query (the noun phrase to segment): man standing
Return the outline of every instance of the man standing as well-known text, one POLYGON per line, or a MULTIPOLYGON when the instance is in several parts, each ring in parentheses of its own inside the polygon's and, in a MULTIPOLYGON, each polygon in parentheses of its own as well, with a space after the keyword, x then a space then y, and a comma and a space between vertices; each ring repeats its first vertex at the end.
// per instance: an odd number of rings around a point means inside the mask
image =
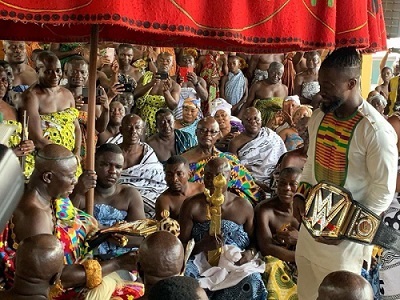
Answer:
MULTIPOLYGON (((307 159, 298 192, 306 199, 311 187, 323 180, 343 187, 350 191, 354 199, 373 212, 378 215, 387 209, 393 198, 396 184, 397 166, 397 150, 394 131, 384 118, 369 104, 363 100, 360 91, 361 58, 355 48, 340 48, 331 53, 322 63, 319 73, 320 93, 322 98, 321 107, 314 112, 308 126, 310 140, 307 159)), ((316 299, 319 285, 327 274, 339 270, 346 270, 359 274, 364 260, 369 261, 371 256, 372 248, 350 240, 333 240, 320 237, 314 239, 303 224, 300 229, 296 251, 296 261, 299 273, 298 280, 298 294, 300 300, 316 299)), ((304 202, 300 197, 295 197, 295 207, 294 214, 299 220, 303 214, 304 202)))
POLYGON ((26 51, 26 46, 25 42, 17 41, 3 41, 5 56, 5 60, 9 63, 12 68, 14 77, 13 84, 14 85, 13 90, 16 92, 22 92, 26 90, 30 86, 37 81, 38 77, 36 71, 26 63, 27 56, 26 51))
POLYGON ((171 218, 178 220, 181 206, 186 199, 199 193, 203 192, 205 186, 201 183, 188 182, 189 176, 189 166, 188 162, 184 157, 177 155, 171 157, 166 161, 165 168, 165 178, 168 188, 168 189, 159 196, 156 202, 156 216, 157 220, 162 220, 162 214, 165 210, 169 211, 171 218))
POLYGON ((62 74, 60 61, 54 53, 44 51, 38 55, 37 60, 38 77, 38 82, 34 85, 22 95, 22 111, 26 110, 29 117, 29 133, 30 137, 34 142, 36 148, 41 149, 46 145, 53 143, 64 146, 78 156, 80 155, 81 139, 81 132, 78 120, 78 111, 75 107, 75 101, 71 92, 58 84, 62 74))
POLYGON ((168 108, 173 111, 178 106, 181 89, 180 85, 170 78, 168 74, 171 69, 173 61, 172 55, 166 52, 163 52, 158 55, 156 64, 157 68, 157 73, 155 74, 150 71, 146 72, 140 80, 134 94, 137 101, 135 104, 135 109, 137 113, 146 123, 146 135, 150 136, 156 132, 156 124, 155 113, 161 108, 168 108))
POLYGON ((156 121, 157 133, 152 136, 148 139, 148 143, 154 150, 160 162, 162 163, 169 159, 172 155, 178 155, 189 149, 197 144, 195 138, 190 134, 186 132, 179 130, 174 129, 174 123, 175 121, 171 111, 167 109, 159 109, 156 114, 156 121))

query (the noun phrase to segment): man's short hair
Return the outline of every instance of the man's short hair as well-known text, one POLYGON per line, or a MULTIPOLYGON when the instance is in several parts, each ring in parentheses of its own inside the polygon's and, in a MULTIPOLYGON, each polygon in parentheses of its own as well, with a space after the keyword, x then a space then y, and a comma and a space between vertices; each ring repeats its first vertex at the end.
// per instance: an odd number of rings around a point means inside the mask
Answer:
POLYGON ((273 69, 280 69, 284 68, 284 65, 283 64, 279 62, 273 61, 269 66, 268 70, 273 69))
POLYGON ((302 171, 300 168, 294 167, 287 167, 279 171, 279 177, 294 175, 299 175, 303 172, 302 171))
POLYGON ((344 47, 335 50, 328 54, 324 60, 321 65, 321 69, 326 68, 334 68, 338 69, 345 68, 361 68, 362 61, 361 56, 355 47, 344 47))
POLYGON ((38 67, 38 62, 41 62, 48 61, 50 58, 54 60, 59 60, 59 59, 55 53, 50 51, 42 51, 37 55, 35 63, 36 65, 36 70, 40 69, 43 66, 38 67))
POLYGON ((112 153, 119 154, 123 154, 122 150, 121 149, 118 145, 110 143, 104 143, 106 144, 102 144, 98 149, 97 147, 96 154, 96 158, 105 153, 111 152, 112 153))
POLYGON ((123 48, 127 48, 132 50, 133 52, 134 48, 131 44, 123 43, 121 44, 119 44, 117 49, 117 53, 119 53, 123 48))
POLYGON ((75 62, 81 62, 87 64, 85 65, 89 65, 89 64, 86 59, 82 56, 78 55, 74 55, 70 57, 69 57, 67 61, 66 60, 66 64, 71 64, 75 62))
POLYGON ((188 166, 189 165, 188 160, 184 157, 180 155, 173 155, 166 161, 165 165, 174 165, 180 163, 178 164, 182 164, 186 166, 188 166))
POLYGON ((158 116, 161 114, 169 114, 173 116, 173 114, 171 110, 167 108, 162 108, 158 110, 155 115, 155 119, 157 120, 158 116))
POLYGON ((191 277, 181 276, 175 276, 160 281, 155 284, 150 290, 148 297, 149 300, 198 300, 199 298, 197 292, 200 287, 196 279, 191 277))

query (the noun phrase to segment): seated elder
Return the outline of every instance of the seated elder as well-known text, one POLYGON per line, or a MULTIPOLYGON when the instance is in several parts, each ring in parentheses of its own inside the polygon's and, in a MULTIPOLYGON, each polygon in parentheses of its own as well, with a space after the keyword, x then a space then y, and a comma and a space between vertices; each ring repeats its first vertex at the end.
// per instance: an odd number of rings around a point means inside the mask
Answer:
POLYGON ((203 192, 204 188, 204 184, 189 182, 189 163, 184 157, 177 155, 169 158, 165 164, 165 178, 168 188, 168 189, 161 194, 157 199, 156 204, 156 219, 159 220, 163 219, 162 214, 168 211, 171 218, 178 220, 181 206, 186 199, 196 194, 203 192))
POLYGON ((269 180, 276 165, 281 155, 285 153, 286 149, 282 140, 275 132, 270 129, 265 127, 261 127, 261 112, 253 106, 244 110, 243 123, 245 131, 233 139, 229 145, 228 151, 238 156, 238 157, 241 162, 251 173, 256 180, 262 185, 270 186, 269 180))
POLYGON ((189 299, 196 300, 209 300, 204 290, 199 286, 198 282, 194 278, 182 276, 174 276, 160 281, 153 286, 148 295, 148 300, 185 300, 189 299))
POLYGON ((277 187, 277 195, 271 199, 263 201, 257 205, 255 209, 256 235, 257 244, 260 251, 266 262, 266 283, 268 292, 277 296, 273 299, 297 299, 297 294, 296 281, 292 274, 296 273, 295 260, 295 248, 297 240, 298 229, 300 225, 299 221, 293 216, 293 197, 296 192, 302 170, 295 168, 286 168, 280 171, 277 187), (285 274, 285 281, 283 281, 281 274, 285 274))
MULTIPOLYGON (((186 267, 185 275, 198 279, 201 287, 207 289, 209 299, 266 299, 267 293, 260 274, 266 268, 261 261, 256 259, 256 254, 251 245, 254 229, 253 221, 254 217, 253 208, 249 202, 227 190, 227 183, 221 189, 224 199, 221 209, 221 235, 213 236, 209 234, 211 222, 210 206, 205 194, 201 193, 196 195, 184 202, 182 206, 179 221, 181 229, 180 236, 181 241, 185 246, 192 237, 195 241, 194 249, 186 267), (219 259, 218 267, 212 268, 207 260, 207 252, 223 247, 223 251, 219 259)), ((205 185, 212 195, 215 190, 213 179, 220 174, 228 181, 231 173, 229 162, 225 158, 215 157, 210 160, 205 167, 204 176, 205 185)))
POLYGON ((122 293, 136 297, 144 290, 131 289, 132 283, 125 283, 115 271, 120 270, 132 271, 136 268, 135 264, 136 258, 135 253, 128 253, 111 260, 99 262, 92 259, 87 246, 87 238, 98 230, 97 222, 93 217, 74 207, 69 198, 76 183, 77 159, 72 152, 60 145, 51 144, 43 147, 37 154, 35 158, 35 167, 29 182, 19 203, 7 226, 0 237, 0 252, 1 262, 0 275, 6 279, 6 288, 12 287, 15 274, 14 261, 17 256, 15 252, 23 239, 39 234, 53 234, 61 241, 64 253, 64 267, 61 274, 60 299, 94 299, 99 300, 108 299, 115 293, 122 293), (114 278, 110 284, 110 277, 114 278), (100 296, 98 290, 102 291, 100 296))
POLYGON ((155 210, 155 202, 157 198, 167 187, 165 181, 165 177, 163 167, 159 161, 156 154, 152 148, 146 143, 141 142, 140 138, 142 137, 145 127, 143 120, 138 115, 132 114, 128 114, 122 119, 120 131, 124 141, 119 145, 123 152, 124 158, 124 163, 119 182, 123 184, 128 184, 136 188, 143 198, 146 215, 148 217, 154 216, 155 210))
POLYGON ((194 182, 203 182, 204 168, 208 161, 215 157, 223 157, 227 159, 231 167, 231 176, 228 185, 229 190, 248 200, 255 205, 261 198, 263 196, 259 188, 249 171, 242 165, 240 163, 236 156, 226 153, 221 152, 215 148, 215 143, 218 138, 220 133, 218 124, 213 117, 207 117, 199 121, 196 132, 199 145, 182 154, 182 156, 188 160, 190 169, 190 177, 189 181, 194 182))
POLYGON ((192 135, 186 132, 174 129, 174 125, 175 121, 172 113, 169 109, 163 108, 156 112, 155 116, 156 120, 156 128, 157 132, 149 138, 148 138, 147 142, 154 150, 160 162, 163 163, 170 157, 174 155, 178 155, 189 149, 197 144, 197 143, 192 135))
POLYGON ((234 137, 244 130, 241 120, 231 115, 231 110, 232 106, 222 98, 216 98, 211 104, 211 114, 219 124, 220 132, 220 137, 217 141, 215 145, 217 149, 223 152, 227 152, 229 143, 232 139, 234 137))
POLYGON ((192 135, 197 143, 197 140, 195 132, 197 124, 201 117, 200 100, 192 98, 186 98, 183 103, 182 110, 182 118, 175 121, 174 126, 175 128, 188 133, 192 135))

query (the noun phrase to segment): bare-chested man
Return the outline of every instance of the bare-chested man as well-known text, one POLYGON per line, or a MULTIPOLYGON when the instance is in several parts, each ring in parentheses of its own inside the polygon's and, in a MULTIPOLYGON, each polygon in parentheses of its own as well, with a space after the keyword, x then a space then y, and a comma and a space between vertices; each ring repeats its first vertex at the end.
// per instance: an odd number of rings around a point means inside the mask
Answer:
POLYGON ((184 249, 180 240, 170 232, 164 231, 158 231, 147 237, 140 246, 139 250, 138 267, 139 273, 145 285, 145 295, 141 299, 146 300, 148 295, 148 291, 150 291, 152 286, 163 279, 176 276, 180 276, 183 272, 185 268, 184 255, 184 249))
POLYGON ((389 67, 383 67, 381 71, 381 77, 383 81, 383 83, 375 88, 375 90, 385 97, 387 100, 389 96, 389 83, 390 81, 393 77, 393 72, 391 68, 389 67))
POLYGON ((173 61, 173 58, 171 54, 167 52, 162 52, 157 57, 156 65, 157 67, 157 73, 155 74, 150 71, 146 72, 139 81, 134 93, 136 100, 135 109, 140 117, 146 122, 147 131, 145 135, 150 136, 156 132, 155 115, 158 109, 163 108, 168 108, 173 111, 178 106, 181 89, 180 85, 170 78, 168 74, 171 69, 173 61))
POLYGON ((292 277, 292 272, 287 269, 295 268, 294 264, 295 260, 295 250, 300 223, 293 215, 293 197, 296 192, 300 177, 301 170, 296 168, 286 168, 281 171, 278 181, 277 188, 277 195, 271 199, 263 201, 257 205, 255 209, 256 235, 257 245, 266 261, 266 272, 269 276, 267 282, 272 283, 268 285, 268 292, 276 295, 276 299, 297 299, 297 291, 295 285, 295 281, 292 277), (276 281, 277 276, 285 276, 287 285, 271 284, 276 281), (284 267, 280 268, 284 263, 290 263, 284 267))
POLYGON ((294 94, 299 96, 302 104, 310 104, 314 96, 320 91, 320 87, 318 81, 318 72, 321 61, 319 51, 313 51, 305 53, 306 63, 307 69, 304 71, 296 75, 294 85, 294 94))
POLYGON ((156 121, 157 133, 150 137, 147 142, 154 150, 160 162, 164 162, 174 155, 178 155, 189 149, 197 144, 195 138, 189 133, 180 130, 174 129, 174 123, 175 121, 171 111, 165 108, 157 111, 156 116, 156 121))
MULTIPOLYGON (((222 189, 222 193, 224 197, 224 201, 221 207, 221 235, 217 236, 212 236, 209 234, 210 220, 207 216, 210 208, 206 196, 202 193, 198 194, 187 200, 182 204, 179 220, 181 230, 179 238, 185 246, 192 237, 195 241, 195 245, 193 251, 193 255, 217 249, 222 244, 229 246, 232 256, 236 250, 240 258, 234 263, 238 267, 254 259, 255 253, 251 242, 254 230, 254 214, 253 209, 250 203, 244 199, 228 191, 228 183, 222 189)), ((243 290, 246 286, 246 292, 239 295, 234 299, 266 299, 265 287, 259 273, 255 272, 250 275, 242 279, 239 283, 232 287, 216 291, 208 295, 212 299, 226 299, 227 295, 232 295, 234 290, 243 290)), ((206 164, 204 174, 204 181, 205 187, 209 189, 212 195, 215 190, 213 183, 213 179, 220 174, 225 177, 227 183, 229 180, 231 171, 229 163, 226 158, 213 158, 206 164)), ((188 263, 185 271, 185 275, 200 279, 199 269, 193 261, 195 257, 191 257, 188 263)))
POLYGON ((253 79, 253 83, 266 79, 269 77, 268 71, 269 67, 272 62, 278 62, 283 63, 284 58, 284 54, 255 54, 257 55, 252 55, 250 60, 249 65, 247 72, 247 77, 249 80, 253 79))
POLYGON ((4 50, 5 54, 5 60, 11 65, 13 72, 14 76, 13 85, 13 90, 16 92, 22 92, 26 90, 30 86, 38 80, 38 76, 35 70, 26 63, 27 55, 25 42, 19 41, 3 41, 4 50))
POLYGON ((44 51, 38 55, 36 63, 39 77, 38 82, 34 85, 22 95, 22 110, 26 110, 29 117, 29 134, 35 144, 36 148, 41 149, 46 145, 53 143, 59 144, 69 149, 76 155, 80 156, 81 136, 81 132, 78 121, 78 110, 75 109, 75 102, 72 93, 66 88, 59 86, 59 81, 61 77, 62 73, 60 61, 54 53, 44 51))
POLYGON ((60 276, 64 265, 63 249, 61 244, 55 236, 51 234, 40 234, 24 239, 20 244, 17 252, 16 265, 16 273, 13 287, 9 290, 4 292, 0 292, 0 298, 4 300, 18 300, 31 299, 33 300, 48 299, 49 295, 59 281, 60 276))
POLYGON ((99 146, 105 143, 113 143, 118 144, 122 142, 122 136, 120 132, 121 121, 125 115, 125 108, 121 102, 117 101, 112 101, 110 104, 110 118, 105 131, 99 134, 97 144, 99 146))
MULTIPOLYGON (((97 223, 92 217, 79 211, 73 206, 68 197, 72 192, 76 183, 77 159, 71 151, 59 145, 51 144, 38 151, 36 158, 35 169, 22 198, 14 213, 12 220, 13 228, 13 233, 9 238, 13 239, 12 249, 15 251, 19 243, 26 238, 39 234, 54 234, 62 241, 66 265, 62 269, 61 282, 65 289, 84 287, 88 281, 94 283, 93 272, 101 276, 105 276, 119 269, 131 270, 135 269, 135 254, 126 254, 109 261, 102 261, 98 267, 102 270, 102 274, 92 270, 90 274, 86 271, 85 263, 79 264, 82 258, 86 255, 84 246, 86 235, 98 231, 97 223)), ((69 298, 77 298, 77 292, 68 289, 69 298)), ((91 260, 92 267, 97 264, 91 260)), ((10 259, 6 257, 2 257, 3 260, 10 259)))
POLYGON ((181 206, 186 199, 199 193, 203 192, 205 186, 201 183, 196 183, 188 182, 189 176, 189 166, 188 162, 184 157, 177 155, 171 157, 166 161, 165 168, 165 178, 168 188, 168 189, 159 196, 156 203, 156 218, 161 221, 163 211, 166 210, 170 212, 170 217, 177 220, 179 216, 181 206))

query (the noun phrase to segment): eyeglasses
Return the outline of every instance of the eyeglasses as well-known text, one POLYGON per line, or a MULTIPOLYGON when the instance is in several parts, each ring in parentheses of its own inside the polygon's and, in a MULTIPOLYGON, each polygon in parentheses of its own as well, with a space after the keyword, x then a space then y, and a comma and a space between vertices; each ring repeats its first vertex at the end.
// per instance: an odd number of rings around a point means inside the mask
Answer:
POLYGON ((205 135, 209 134, 213 137, 214 137, 218 134, 219 134, 220 131, 209 130, 204 128, 197 128, 197 130, 200 134, 205 135))

